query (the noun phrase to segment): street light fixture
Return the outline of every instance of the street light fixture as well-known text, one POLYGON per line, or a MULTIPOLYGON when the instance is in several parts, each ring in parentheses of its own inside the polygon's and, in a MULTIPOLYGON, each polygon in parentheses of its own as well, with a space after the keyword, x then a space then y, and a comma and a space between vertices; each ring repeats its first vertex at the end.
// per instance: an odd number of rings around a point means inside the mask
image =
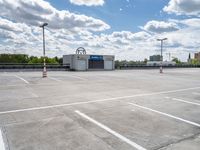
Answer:
POLYGON ((46 65, 45 52, 45 34, 44 29, 46 25, 47 27, 48 23, 44 23, 40 26, 43 30, 43 64, 44 62, 43 71, 43 78, 47 77, 47 72, 46 65))
POLYGON ((167 38, 162 38, 164 39, 158 39, 156 40, 161 42, 161 58, 160 69, 160 73, 163 73, 163 41, 167 40, 167 38))

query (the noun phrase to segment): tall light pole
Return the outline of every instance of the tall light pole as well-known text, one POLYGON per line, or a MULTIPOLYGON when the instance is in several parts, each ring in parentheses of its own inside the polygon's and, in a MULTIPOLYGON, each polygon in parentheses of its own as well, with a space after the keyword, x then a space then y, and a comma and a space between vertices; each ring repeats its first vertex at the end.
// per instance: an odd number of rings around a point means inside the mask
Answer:
POLYGON ((163 73, 163 41, 167 40, 167 38, 162 38, 164 39, 158 39, 156 40, 161 42, 161 58, 160 69, 160 73, 163 73))
POLYGON ((42 28, 43 32, 43 64, 44 62, 43 69, 43 78, 47 77, 47 72, 46 65, 45 52, 45 34, 44 29, 46 25, 47 27, 48 23, 43 23, 40 27, 42 28))

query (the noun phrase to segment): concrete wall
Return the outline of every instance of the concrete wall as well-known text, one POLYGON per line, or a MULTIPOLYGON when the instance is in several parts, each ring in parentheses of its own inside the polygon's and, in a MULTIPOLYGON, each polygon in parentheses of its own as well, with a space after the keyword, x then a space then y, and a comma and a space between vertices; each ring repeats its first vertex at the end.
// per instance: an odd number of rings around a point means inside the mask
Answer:
POLYGON ((64 66, 72 63, 72 55, 64 55, 63 58, 63 64, 64 66))

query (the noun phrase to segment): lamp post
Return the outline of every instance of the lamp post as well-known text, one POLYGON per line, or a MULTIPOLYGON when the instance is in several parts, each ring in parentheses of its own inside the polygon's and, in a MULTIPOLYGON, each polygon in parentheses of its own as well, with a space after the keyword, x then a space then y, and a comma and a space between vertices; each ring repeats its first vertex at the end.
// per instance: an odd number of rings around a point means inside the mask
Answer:
POLYGON ((167 38, 162 38, 164 39, 158 39, 156 40, 161 42, 161 58, 160 69, 160 73, 163 73, 163 41, 167 40, 167 38))
POLYGON ((44 62, 43 69, 43 78, 47 77, 47 72, 46 65, 45 52, 45 34, 44 29, 46 25, 47 27, 48 23, 44 23, 40 26, 43 30, 43 64, 44 62))

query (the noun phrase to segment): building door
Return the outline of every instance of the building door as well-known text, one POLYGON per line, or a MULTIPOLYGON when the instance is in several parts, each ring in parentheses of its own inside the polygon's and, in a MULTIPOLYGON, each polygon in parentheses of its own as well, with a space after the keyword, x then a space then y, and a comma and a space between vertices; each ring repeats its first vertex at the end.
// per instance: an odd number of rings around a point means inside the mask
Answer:
POLYGON ((102 60, 89 60, 89 69, 104 69, 104 61, 102 60))

